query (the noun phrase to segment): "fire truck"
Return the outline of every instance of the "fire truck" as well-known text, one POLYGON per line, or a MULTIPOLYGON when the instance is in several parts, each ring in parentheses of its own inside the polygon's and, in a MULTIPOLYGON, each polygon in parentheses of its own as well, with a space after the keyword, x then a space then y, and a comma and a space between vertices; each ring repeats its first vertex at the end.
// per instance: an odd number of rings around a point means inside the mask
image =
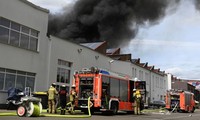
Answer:
POLYGON ((166 109, 170 110, 169 111, 173 110, 177 110, 179 112, 191 112, 193 113, 195 109, 195 105, 194 94, 190 92, 181 90, 169 90, 168 92, 167 90, 166 97, 166 109))
POLYGON ((133 89, 137 89, 140 90, 142 97, 141 108, 142 110, 146 101, 146 82, 144 81, 137 81, 131 80, 127 75, 119 74, 121 73, 116 73, 105 70, 93 67, 89 69, 84 69, 75 73, 74 76, 74 83, 76 87, 75 89, 77 93, 77 99, 75 103, 77 109, 80 109, 84 112, 88 111, 87 110, 88 104, 87 100, 89 96, 93 105, 90 109, 91 109, 91 113, 94 112, 98 111, 106 113, 110 113, 115 114, 120 111, 130 112, 134 112, 133 103, 134 103, 133 94, 133 89))

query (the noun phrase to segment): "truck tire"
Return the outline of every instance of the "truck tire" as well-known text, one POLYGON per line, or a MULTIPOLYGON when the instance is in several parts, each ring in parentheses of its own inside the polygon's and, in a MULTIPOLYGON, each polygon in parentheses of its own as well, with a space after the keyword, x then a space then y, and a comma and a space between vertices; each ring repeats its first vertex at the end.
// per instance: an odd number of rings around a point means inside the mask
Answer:
POLYGON ((113 115, 116 115, 118 111, 118 103, 116 102, 112 102, 111 105, 111 109, 113 113, 113 115))
POLYGON ((193 110, 192 108, 191 113, 194 113, 195 109, 195 107, 193 107, 193 110))

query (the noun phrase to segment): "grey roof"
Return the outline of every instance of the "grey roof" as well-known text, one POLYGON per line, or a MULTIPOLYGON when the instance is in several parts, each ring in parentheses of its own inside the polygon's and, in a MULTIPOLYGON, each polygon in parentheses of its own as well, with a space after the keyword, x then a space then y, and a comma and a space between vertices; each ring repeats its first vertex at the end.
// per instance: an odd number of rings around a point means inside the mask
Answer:
POLYGON ((100 44, 101 46, 103 42, 96 42, 92 43, 84 43, 80 44, 80 45, 90 48, 94 50, 100 46, 100 44))
POLYGON ((108 54, 112 54, 119 48, 110 48, 112 49, 107 49, 106 52, 108 54))

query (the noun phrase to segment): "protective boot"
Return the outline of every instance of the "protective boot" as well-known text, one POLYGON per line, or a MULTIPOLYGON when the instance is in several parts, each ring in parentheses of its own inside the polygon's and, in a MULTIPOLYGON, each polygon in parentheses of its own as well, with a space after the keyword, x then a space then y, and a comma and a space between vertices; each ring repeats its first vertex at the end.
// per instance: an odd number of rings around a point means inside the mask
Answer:
POLYGON ((64 116, 66 111, 66 110, 64 108, 63 113, 64 116))
POLYGON ((60 115, 63 115, 63 109, 61 109, 60 115))

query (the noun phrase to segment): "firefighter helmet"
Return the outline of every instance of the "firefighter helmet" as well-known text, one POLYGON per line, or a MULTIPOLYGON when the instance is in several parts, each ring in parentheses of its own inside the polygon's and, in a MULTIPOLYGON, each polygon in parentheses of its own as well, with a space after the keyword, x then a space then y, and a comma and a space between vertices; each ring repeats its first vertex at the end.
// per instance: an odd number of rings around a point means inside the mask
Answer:
POLYGON ((56 83, 52 83, 52 86, 55 87, 56 87, 56 83))
POLYGON ((70 87, 74 88, 77 86, 73 85, 70 87))
POLYGON ((140 94, 140 91, 138 90, 137 89, 136 94, 140 94))

